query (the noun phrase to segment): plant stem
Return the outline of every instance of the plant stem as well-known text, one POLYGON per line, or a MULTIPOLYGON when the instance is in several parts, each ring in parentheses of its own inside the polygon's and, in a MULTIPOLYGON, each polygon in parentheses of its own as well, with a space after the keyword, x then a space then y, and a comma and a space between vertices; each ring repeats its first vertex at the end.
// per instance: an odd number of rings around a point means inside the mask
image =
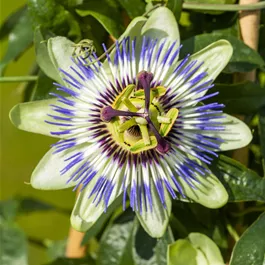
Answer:
POLYGON ((253 212, 261 212, 265 211, 265 206, 263 205, 261 206, 251 207, 247 208, 244 210, 240 212, 235 212, 229 213, 234 217, 240 217, 253 212))
POLYGON ((39 76, 11 76, 9 77, 0 77, 0 83, 4 83, 19 82, 28 82, 37 81, 38 77, 39 76))
POLYGON ((187 2, 183 3, 183 9, 201 10, 224 11, 232 11, 251 10, 255 10, 264 9, 265 7, 265 2, 262 2, 250 4, 243 4, 245 5, 239 4, 210 4, 192 3, 187 2))
POLYGON ((232 226, 231 224, 227 224, 226 227, 228 231, 231 236, 235 241, 236 243, 240 238, 236 231, 232 226))

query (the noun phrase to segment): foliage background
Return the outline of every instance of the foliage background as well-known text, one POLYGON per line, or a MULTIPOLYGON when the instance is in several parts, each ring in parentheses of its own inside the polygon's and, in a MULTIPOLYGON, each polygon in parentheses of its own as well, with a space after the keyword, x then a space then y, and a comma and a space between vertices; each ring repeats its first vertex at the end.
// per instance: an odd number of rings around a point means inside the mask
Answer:
MULTIPOLYGON (((75 194, 70 190, 52 192, 35 190, 23 183, 28 181, 33 169, 54 140, 47 137, 17 130, 9 121, 8 114, 11 108, 18 103, 28 99, 30 88, 26 89, 26 83, 1 83, 1 175, 0 198, 1 202, 0 219, 4 216, 11 216, 13 209, 18 209, 19 214, 15 217, 16 223, 27 235, 28 259, 30 265, 46 264, 63 253, 63 247, 69 228, 69 215, 74 202, 75 194)), ((258 131, 258 119, 257 112, 264 119, 265 95, 265 81, 264 66, 262 62, 252 68, 259 67, 257 89, 252 84, 247 96, 243 93, 239 96, 227 90, 224 94, 224 99, 231 102, 232 96, 239 100, 230 105, 230 112, 247 114, 247 121, 252 127, 254 134, 254 139, 250 149, 250 167, 257 172, 260 176, 264 176, 262 160, 264 164, 264 142, 262 147, 259 139, 265 139, 264 135, 265 131, 263 126, 263 137, 258 131), (249 102, 248 109, 245 102, 249 102)), ((185 40, 195 35, 212 32, 217 30, 221 33, 228 35, 237 35, 237 13, 207 14, 200 12, 187 11, 182 13, 180 20, 181 38, 185 40), (190 12, 190 21, 188 18, 190 12)), ((237 212, 258 207, 264 207, 264 203, 248 202, 243 204, 230 204, 219 211, 209 211, 202 208, 194 209, 200 219, 198 211, 203 211, 208 221, 212 218, 218 219, 220 216, 228 218, 229 223, 240 235, 259 215, 261 210, 239 217, 233 217, 230 212, 237 212)), ((5 76, 19 76, 28 75, 32 70, 32 66, 35 59, 34 50, 32 46, 15 62, 9 63, 5 72, 5 76)), ((1 24, 13 12, 26 3, 26 1, 17 0, 1 2, 1 24)), ((227 220, 220 220, 224 235, 220 238, 224 240, 223 248, 226 249, 226 262, 234 244, 233 238, 227 229, 227 220)), ((264 43, 265 37, 264 22, 265 14, 262 10, 260 33, 259 53, 264 57, 265 53, 264 43)), ((173 227, 178 233, 178 238, 185 238, 190 231, 202 230, 195 225, 188 223, 180 233, 179 226, 173 227)), ((108 41, 108 33, 93 20, 95 28, 100 28, 97 38, 98 42, 108 41)), ((255 194, 255 188, 244 193, 239 186, 237 196, 241 191, 243 200, 247 192, 252 193, 253 201, 257 200, 259 194, 255 194)), ((232 75, 224 74, 217 81, 224 84, 231 83, 232 75)), ((1 59, 5 53, 8 45, 7 38, 2 38, 1 43, 1 59)), ((247 70, 242 56, 236 69, 247 70)), ((175 211, 185 214, 185 209, 176 204, 175 211)), ((58 35, 69 35, 69 29, 63 32, 56 29, 58 35)), ((260 201, 265 201, 264 191, 261 186, 260 201)), ((129 15, 133 17, 137 14, 141 14, 141 10, 136 10, 129 15)), ((129 18, 123 10, 124 20, 126 24, 129 18)), ((92 250, 97 248, 97 243, 91 242, 92 250)), ((169 1, 176 12, 175 1, 169 1)), ((39 19, 35 19, 35 24, 42 23, 39 19)), ((217 3, 234 2, 232 1, 217 1, 217 3)), ((79 40, 76 36, 71 35, 73 40, 79 40)), ((66 4, 72 1, 61 1, 66 4)), ((250 180, 249 184, 257 185, 250 180)), ((201 46, 207 46, 202 41, 201 46)), ((83 19, 82 23, 89 23, 83 19)), ((187 220, 182 220, 185 225, 187 220)), ((130 1, 119 1, 127 3, 130 1)), ((206 42, 210 40, 207 36, 206 42)), ((223 244, 219 241, 219 246, 223 244)), ((84 33, 83 37, 87 37, 84 33)))
MULTIPOLYGON (((17 196, 35 198, 62 208, 71 210, 74 202, 75 194, 70 190, 61 190, 57 192, 46 192, 35 190, 29 185, 25 185, 24 182, 28 182, 33 169, 46 151, 48 151, 49 147, 54 141, 54 139, 40 135, 29 133, 16 129, 11 123, 9 119, 9 110, 16 104, 23 101, 25 84, 21 83, 6 83, 1 85, 1 104, 1 162, 0 185, 0 200, 8 200, 17 196)), ((48 212, 36 211, 18 216, 17 221, 18 225, 24 230, 26 234, 34 239, 41 240, 45 239, 54 240, 66 239, 70 223, 69 216, 55 210, 52 210, 48 212)), ((32 46, 20 57, 18 61, 10 63, 7 68, 5 74, 7 76, 19 76, 27 75, 35 58, 34 49, 32 46)), ((46 263, 50 260, 47 254, 46 248, 34 243, 29 243, 29 264, 33 265, 37 265, 46 263)), ((1 23, 13 12, 26 3, 26 1, 20 0, 14 0, 11 2, 1 1, 0 16, 1 23)), ((0 41, 0 52, 2 57, 8 45, 8 40, 5 39, 0 41)))

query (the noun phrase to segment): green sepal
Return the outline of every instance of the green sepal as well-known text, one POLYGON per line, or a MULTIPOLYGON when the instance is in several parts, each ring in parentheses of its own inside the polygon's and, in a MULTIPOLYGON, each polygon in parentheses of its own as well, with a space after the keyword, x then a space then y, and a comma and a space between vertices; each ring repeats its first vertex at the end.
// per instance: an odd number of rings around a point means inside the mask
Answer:
POLYGON ((56 104, 57 99, 50 99, 46 100, 43 100, 18 104, 13 107, 9 113, 9 117, 14 126, 19 129, 31 132, 45 135, 55 137, 61 137, 57 135, 51 135, 51 131, 55 131, 57 128, 56 126, 49 124, 44 121, 50 118, 46 115, 51 112, 51 104, 56 104))

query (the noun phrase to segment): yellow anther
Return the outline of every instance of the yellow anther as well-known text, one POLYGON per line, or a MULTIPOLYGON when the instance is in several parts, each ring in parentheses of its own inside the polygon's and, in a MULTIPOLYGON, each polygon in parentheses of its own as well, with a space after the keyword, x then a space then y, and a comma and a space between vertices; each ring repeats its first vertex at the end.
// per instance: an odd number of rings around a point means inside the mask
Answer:
POLYGON ((170 118, 171 122, 169 123, 162 123, 160 127, 159 134, 163 137, 167 135, 170 131, 176 120, 178 116, 178 111, 179 113, 178 109, 174 108, 173 108, 171 109, 170 109, 166 115, 167 118, 170 118))

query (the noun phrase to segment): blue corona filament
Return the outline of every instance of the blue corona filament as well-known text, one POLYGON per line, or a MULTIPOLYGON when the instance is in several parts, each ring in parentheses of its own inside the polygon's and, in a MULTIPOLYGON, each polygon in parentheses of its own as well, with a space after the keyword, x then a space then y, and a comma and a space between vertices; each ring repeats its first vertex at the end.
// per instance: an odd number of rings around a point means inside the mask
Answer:
POLYGON ((195 60, 191 60, 189 54, 182 60, 178 62, 178 57, 181 47, 176 42, 170 43, 166 40, 160 41, 143 37, 142 41, 128 38, 116 43, 116 49, 110 55, 103 44, 107 59, 104 64, 99 61, 89 66, 88 62, 94 62, 97 58, 95 54, 86 59, 79 58, 68 71, 61 70, 67 86, 56 84, 58 91, 62 91, 70 96, 52 93, 57 99, 57 103, 51 106, 51 111, 48 115, 47 123, 54 125, 55 130, 50 133, 63 139, 53 145, 54 154, 63 154, 65 164, 60 173, 69 175, 68 183, 73 182, 84 189, 89 188, 90 192, 89 198, 93 198, 93 203, 96 207, 102 203, 106 210, 112 198, 122 194, 124 210, 127 197, 129 197, 132 209, 136 211, 152 211, 154 204, 154 195, 158 198, 162 205, 166 207, 166 196, 169 195, 174 199, 180 196, 185 197, 185 193, 179 181, 179 177, 194 189, 199 176, 204 176, 210 172, 206 165, 211 163, 223 140, 212 133, 225 130, 222 122, 224 105, 218 103, 202 104, 204 100, 216 96, 217 93, 204 94, 213 87, 212 80, 207 78, 207 72, 202 63, 195 60), (172 121, 171 116, 165 116, 172 109, 179 113, 167 134, 163 136, 157 121, 160 117, 166 123, 172 121), (133 90, 126 99, 119 96, 133 84, 133 90), (131 152, 135 142, 142 148, 139 152, 131 152), (124 107, 116 107, 118 100, 124 100, 124 107), (115 138, 112 128, 117 129, 121 136, 115 138), (131 122, 132 126, 123 132, 121 128, 131 122), (156 97, 155 93, 162 93, 156 97), (155 92, 160 90, 166 92, 155 92), (154 114, 158 117, 153 118, 154 114))

